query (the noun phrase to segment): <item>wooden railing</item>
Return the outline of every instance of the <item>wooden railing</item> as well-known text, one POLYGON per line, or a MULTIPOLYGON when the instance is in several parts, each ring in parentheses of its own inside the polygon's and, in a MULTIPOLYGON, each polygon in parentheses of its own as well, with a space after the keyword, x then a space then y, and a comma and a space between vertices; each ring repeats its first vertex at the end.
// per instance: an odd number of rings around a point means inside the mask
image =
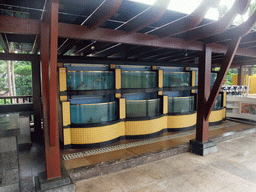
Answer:
POLYGON ((11 104, 20 104, 29 103, 33 103, 33 96, 3 96, 5 97, 0 97, 0 105, 11 104))

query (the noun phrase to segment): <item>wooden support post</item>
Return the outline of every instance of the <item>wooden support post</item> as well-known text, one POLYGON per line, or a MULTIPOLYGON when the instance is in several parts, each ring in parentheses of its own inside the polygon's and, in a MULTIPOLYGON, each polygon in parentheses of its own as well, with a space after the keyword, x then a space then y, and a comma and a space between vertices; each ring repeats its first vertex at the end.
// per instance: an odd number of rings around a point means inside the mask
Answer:
POLYGON ((40 61, 36 54, 31 61, 32 69, 32 77, 33 95, 33 99, 34 117, 34 125, 36 137, 39 139, 43 139, 43 135, 41 127, 41 92, 40 73, 40 61))
POLYGON ((202 54, 199 59, 199 73, 198 94, 198 106, 197 115, 196 136, 196 140, 201 141, 199 142, 204 142, 208 141, 208 135, 209 121, 205 118, 206 104, 210 94, 210 88, 211 78, 210 80, 211 74, 211 57, 212 51, 206 45, 202 54))
POLYGON ((238 69, 238 80, 237 85, 243 85, 244 69, 241 65, 238 69))
POLYGON ((197 114, 196 135, 196 139, 194 140, 190 140, 190 144, 191 150, 194 153, 201 155, 207 155, 207 154, 216 152, 218 148, 213 142, 209 142, 208 139, 209 121, 206 117, 207 103, 210 93, 211 75, 211 64, 212 50, 204 44, 204 50, 199 59, 199 67, 198 100, 197 114))
POLYGON ((57 49, 58 27, 58 1, 50 1, 48 5, 48 15, 45 21, 41 23, 41 47, 42 73, 42 89, 43 109, 44 131, 45 146, 46 166, 46 171, 47 179, 57 178, 61 176, 60 159, 59 139, 58 124, 57 101, 57 49))

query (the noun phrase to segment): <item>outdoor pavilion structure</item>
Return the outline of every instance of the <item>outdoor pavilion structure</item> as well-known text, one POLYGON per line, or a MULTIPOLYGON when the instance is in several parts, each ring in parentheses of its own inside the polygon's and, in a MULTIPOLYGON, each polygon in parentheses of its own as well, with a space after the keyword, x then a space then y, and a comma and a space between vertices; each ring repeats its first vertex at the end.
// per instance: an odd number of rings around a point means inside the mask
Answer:
POLYGON ((204 0, 191 14, 187 15, 167 10, 170 0, 158 0, 151 6, 141 4, 126 0, 95 0, 91 1, 69 0, 27 0, 21 1, 11 0, 3 0, 0 4, 1 9, 0 22, 0 43, 5 52, 0 54, 0 60, 24 60, 32 62, 33 80, 33 94, 35 121, 35 128, 38 134, 41 134, 41 115, 43 119, 43 128, 45 145, 46 171, 48 180, 61 177, 60 150, 59 144, 57 98, 58 93, 57 64, 71 62, 79 63, 157 66, 198 67, 199 71, 198 99, 197 114, 196 137, 190 144, 192 149, 195 153, 201 153, 205 145, 214 146, 208 140, 209 117, 226 75, 229 67, 241 67, 245 65, 253 65, 256 60, 256 33, 253 29, 256 23, 256 11, 251 15, 248 20, 238 26, 233 26, 232 22, 238 14, 243 14, 249 9, 250 0, 236 0, 230 10, 216 22, 203 19, 209 8, 218 6, 219 1, 213 0, 204 0), (9 42, 31 43, 31 52, 24 54, 18 54, 10 53, 9 42), (210 91, 210 75, 212 67, 221 67, 212 89, 210 91), (26 18, 18 17, 23 14, 26 18))

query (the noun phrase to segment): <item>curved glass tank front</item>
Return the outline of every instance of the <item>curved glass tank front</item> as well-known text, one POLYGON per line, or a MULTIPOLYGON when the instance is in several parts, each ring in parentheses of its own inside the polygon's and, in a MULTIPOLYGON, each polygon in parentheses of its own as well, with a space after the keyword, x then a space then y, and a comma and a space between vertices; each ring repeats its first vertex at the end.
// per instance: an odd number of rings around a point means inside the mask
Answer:
POLYGON ((117 107, 115 100, 114 102, 99 103, 89 104, 71 104, 70 111, 71 109, 71 124, 85 124, 102 123, 116 120, 118 118, 117 107))
POLYGON ((156 116, 160 115, 160 99, 158 98, 159 99, 141 100, 126 100, 126 117, 129 118, 143 118, 156 116))
POLYGON ((122 71, 122 88, 153 88, 157 87, 157 73, 154 71, 122 71))
POLYGON ((195 98, 194 96, 190 96, 188 97, 169 97, 168 106, 168 113, 173 114, 187 113, 194 112, 195 110, 195 106, 194 101, 195 103, 195 98))
POLYGON ((68 90, 93 90, 110 89, 114 89, 114 72, 112 71, 68 71, 67 74, 67 84, 68 90))
POLYGON ((189 72, 164 72, 163 82, 163 86, 166 87, 173 87, 186 86, 190 86, 191 77, 191 73, 189 72))
POLYGON ((214 110, 218 110, 222 108, 222 94, 219 94, 214 104, 213 108, 214 110))

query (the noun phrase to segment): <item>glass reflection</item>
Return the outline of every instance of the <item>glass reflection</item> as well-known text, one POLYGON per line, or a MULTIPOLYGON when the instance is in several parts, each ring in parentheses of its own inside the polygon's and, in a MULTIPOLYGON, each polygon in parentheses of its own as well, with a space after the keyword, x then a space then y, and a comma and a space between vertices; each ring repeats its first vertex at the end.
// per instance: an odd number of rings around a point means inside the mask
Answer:
POLYGON ((157 73, 153 71, 123 71, 122 74, 122 88, 152 88, 157 87, 157 73))
POLYGON ((222 96, 223 95, 219 94, 215 102, 213 109, 216 110, 223 108, 222 107, 222 96))
POLYGON ((134 118, 151 117, 156 116, 160 114, 160 99, 152 99, 150 100, 126 100, 126 117, 129 118, 134 118))
POLYGON ((188 97, 169 97, 168 108, 168 113, 174 114, 181 113, 185 113, 194 112, 195 110, 194 100, 194 96, 190 96, 188 97))
POLYGON ((84 124, 101 123, 106 122, 113 121, 117 119, 117 115, 116 104, 115 102, 108 102, 106 103, 86 104, 72 104, 71 107, 71 124, 84 124))
POLYGON ((68 71, 67 74, 67 85, 69 90, 88 90, 107 89, 114 89, 114 73, 111 71, 68 71))
POLYGON ((164 87, 169 87, 186 86, 190 86, 190 72, 165 72, 164 75, 164 84, 163 82, 164 87))

